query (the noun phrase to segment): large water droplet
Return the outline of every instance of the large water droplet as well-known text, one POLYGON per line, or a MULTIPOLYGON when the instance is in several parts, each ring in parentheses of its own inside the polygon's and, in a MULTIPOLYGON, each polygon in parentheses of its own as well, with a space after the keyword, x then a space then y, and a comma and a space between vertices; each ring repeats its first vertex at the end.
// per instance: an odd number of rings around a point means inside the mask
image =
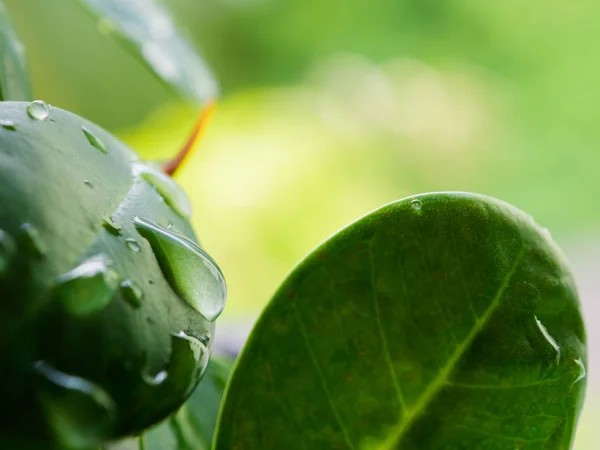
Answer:
POLYGON ((15 122, 8 120, 0 120, 0 126, 6 130, 15 131, 17 130, 17 126, 15 122))
POLYGON ((107 153, 107 148, 103 141, 98 137, 91 131, 86 127, 82 125, 82 130, 87 139, 91 145, 101 152, 103 153, 107 153))
POLYGON ((50 110, 49 106, 43 101, 39 100, 35 100, 27 105, 26 110, 29 117, 35 120, 45 120, 48 118, 50 110))
POLYGON ((141 289, 130 280, 124 280, 120 285, 120 291, 122 298, 134 308, 139 308, 141 305, 141 301, 143 297, 143 293, 141 289))
POLYGON ((192 374, 189 383, 188 393, 195 388, 196 385, 203 375, 207 367, 210 357, 210 333, 202 334, 189 330, 185 330, 172 334, 172 352, 170 366, 175 370, 182 374, 192 374))
POLYGON ((214 261, 194 242, 187 238, 146 219, 135 217, 133 221, 136 228, 141 235, 148 240, 154 252, 165 277, 177 293, 192 305, 196 307, 207 320, 214 321, 222 311, 225 305, 226 293, 226 286, 222 273, 214 261))
POLYGON ((103 226, 107 231, 116 236, 119 236, 121 233, 122 227, 114 222, 112 218, 110 217, 105 217, 103 220, 103 226))
POLYGON ((7 233, 3 230, 0 229, 0 275, 6 272, 9 268, 12 260, 16 253, 16 245, 12 237, 7 233))
POLYGON ((139 245, 135 239, 131 238, 128 238, 124 240, 128 249, 134 252, 140 252, 141 249, 139 245))
POLYGON ((40 257, 45 255, 47 250, 43 240, 37 228, 33 225, 29 223, 25 223, 20 226, 21 236, 22 241, 28 253, 34 256, 40 257))
POLYGON ((411 201, 411 206, 413 210, 420 211, 422 208, 422 204, 421 200, 417 199, 415 199, 411 201))
POLYGON ((165 202, 179 214, 187 218, 191 217, 191 205, 189 200, 185 193, 173 179, 159 170, 149 165, 143 164, 134 164, 133 169, 134 176, 139 176, 145 180, 154 187, 159 194, 164 198, 165 202))
POLYGON ((78 316, 85 316, 102 310, 110 304, 119 284, 119 277, 116 271, 111 267, 111 263, 105 255, 97 255, 86 260, 78 266, 58 278, 55 288, 55 292, 67 311, 78 316))
POLYGON ((59 442, 67 448, 94 448, 111 435, 116 415, 116 406, 111 397, 100 387, 84 379, 57 370, 43 361, 37 361, 33 366, 39 377, 39 397, 50 427, 59 442))

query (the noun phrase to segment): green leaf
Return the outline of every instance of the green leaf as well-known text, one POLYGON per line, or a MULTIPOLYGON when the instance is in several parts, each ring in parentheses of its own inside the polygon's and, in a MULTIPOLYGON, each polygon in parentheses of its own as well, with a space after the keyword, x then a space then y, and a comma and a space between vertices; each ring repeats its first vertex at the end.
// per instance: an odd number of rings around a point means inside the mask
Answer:
POLYGON ((163 422, 149 430, 142 436, 138 438, 131 438, 118 442, 105 445, 103 450, 202 450, 211 448, 218 413, 226 383, 234 362, 227 357, 217 356, 212 358, 202 382, 178 412, 163 422), (139 442, 143 439, 143 444, 139 442))
POLYGON ((24 48, 14 31, 6 9, 4 3, 0 0, 0 100, 31 100, 31 90, 29 82, 29 76, 26 63, 24 48))
POLYGON ((484 196, 462 193, 434 193, 401 200, 367 215, 326 241, 295 268, 273 297, 252 332, 232 375, 217 431, 215 449, 400 449, 405 450, 490 449, 564 450, 570 446, 585 390, 585 335, 574 282, 565 258, 547 233, 534 223, 532 218, 508 204, 484 196))
POLYGON ((30 103, 0 102, 0 116, 13 121, 13 128, 0 127, 0 231, 0 357, 4 364, 0 376, 0 395, 7 410, 16 411, 0 423, 0 440, 29 438, 71 448, 88 448, 102 442, 138 433, 175 412, 196 386, 208 362, 215 324, 205 317, 214 313, 216 295, 223 302, 222 292, 189 288, 189 298, 180 297, 170 279, 177 270, 194 270, 200 281, 209 283, 211 275, 221 281, 218 267, 208 264, 186 217, 171 206, 173 199, 182 199, 182 190, 171 180, 162 178, 159 188, 146 175, 154 169, 140 161, 135 153, 109 133, 80 117, 38 101, 30 103), (153 249, 152 232, 135 226, 142 221, 160 231, 162 242, 184 240, 193 255, 180 262, 170 256, 168 246, 162 246, 160 259, 153 249))
POLYGON ((208 67, 188 41, 177 31, 176 26, 167 12, 153 0, 80 0, 93 14, 99 17, 98 27, 102 32, 114 36, 133 54, 138 58, 162 81, 175 88, 182 94, 198 101, 205 102, 215 99, 218 94, 218 86, 208 67))

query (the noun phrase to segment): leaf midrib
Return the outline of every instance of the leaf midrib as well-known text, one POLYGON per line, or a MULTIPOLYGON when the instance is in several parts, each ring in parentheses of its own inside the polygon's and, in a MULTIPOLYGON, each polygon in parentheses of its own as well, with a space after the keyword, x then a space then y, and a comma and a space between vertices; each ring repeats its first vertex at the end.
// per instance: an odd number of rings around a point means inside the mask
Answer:
POLYGON ((379 449, 388 449, 395 448, 396 444, 401 441, 404 436, 418 417, 425 411, 425 408, 441 389, 445 386, 457 363, 463 355, 469 348, 471 344, 483 329, 501 303, 502 298, 523 256, 525 248, 525 243, 523 242, 514 262, 489 306, 480 319, 476 321, 475 325, 469 334, 457 348, 454 353, 439 373, 439 374, 419 398, 413 407, 409 409, 401 422, 388 436, 379 449))

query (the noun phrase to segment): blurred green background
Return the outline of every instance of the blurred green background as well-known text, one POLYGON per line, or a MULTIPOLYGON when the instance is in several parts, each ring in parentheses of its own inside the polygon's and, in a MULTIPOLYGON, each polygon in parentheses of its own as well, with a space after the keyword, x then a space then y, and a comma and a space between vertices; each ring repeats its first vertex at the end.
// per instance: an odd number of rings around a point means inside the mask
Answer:
MULTIPOLYGON (((230 294, 221 333, 246 330, 287 272, 313 247, 344 225, 380 205, 416 193, 441 190, 467 190, 499 197, 529 212, 541 225, 548 227, 574 263, 588 323, 600 310, 594 301, 599 289, 595 280, 600 267, 600 210, 596 200, 600 193, 600 87, 600 3, 589 0, 507 0, 496 2, 473 0, 173 0, 164 2, 192 41, 196 43, 221 83, 223 93, 213 120, 195 154, 177 176, 195 205, 194 224, 201 240, 225 272, 230 294)), ((114 132, 148 158, 169 158, 182 145, 199 111, 181 101, 111 39, 101 34, 96 23, 75 0, 5 0, 27 50, 35 96, 84 116, 114 132)), ((600 385, 593 369, 600 366, 600 354, 594 350, 600 336, 590 325, 590 390, 575 450, 600 449, 600 435, 593 425, 600 417, 600 385)))

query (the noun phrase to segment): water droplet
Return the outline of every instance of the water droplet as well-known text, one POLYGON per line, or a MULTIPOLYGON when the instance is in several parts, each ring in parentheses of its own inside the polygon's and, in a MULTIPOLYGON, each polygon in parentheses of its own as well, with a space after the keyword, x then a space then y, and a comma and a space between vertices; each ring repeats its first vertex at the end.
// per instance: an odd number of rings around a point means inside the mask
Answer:
POLYGON ((114 222, 111 217, 107 217, 103 219, 103 226, 107 231, 116 236, 119 236, 121 233, 122 227, 114 222))
POLYGON ((141 305, 141 301, 143 297, 143 293, 141 289, 130 280, 124 280, 120 285, 120 291, 122 298, 134 308, 139 308, 141 305))
POLYGON ((43 361, 38 361, 33 364, 37 377, 40 402, 46 414, 49 425, 56 438, 65 448, 95 448, 110 436, 116 416, 116 406, 111 396, 98 386, 82 378, 61 372, 43 361))
POLYGON ((582 358, 578 358, 574 360, 574 362, 579 368, 579 373, 577 377, 572 383, 570 387, 571 389, 577 383, 585 379, 587 375, 586 367, 581 359, 582 358))
POLYGON ((534 316, 538 328, 547 342, 554 350, 556 354, 555 357, 555 363, 557 367, 560 363, 561 351, 559 346, 552 336, 551 336, 546 328, 536 316, 534 316))
POLYGON ((78 316, 85 316, 103 310, 110 304, 119 284, 119 277, 116 271, 111 267, 111 263, 106 256, 99 254, 88 259, 70 271, 58 277, 55 287, 55 294, 60 300, 67 311, 78 316))
MULTIPOLYGON (((203 375, 207 367, 210 357, 210 338, 205 334, 199 334, 193 331, 185 330, 172 335, 172 352, 170 364, 171 367, 189 367, 193 364, 196 368, 191 375, 189 382, 188 394, 196 385, 203 375)), ((209 332, 206 333, 210 336, 209 332)))
POLYGON ((151 166, 143 164, 134 164, 133 169, 134 176, 139 176, 145 180, 155 188, 157 192, 161 195, 165 202, 179 214, 188 219, 191 215, 191 205, 188 198, 183 190, 177 185, 173 179, 159 170, 151 166))
POLYGON ((29 117, 35 120, 40 120, 42 121, 47 119, 49 115, 50 107, 43 101, 39 100, 35 100, 27 105, 26 110, 29 117))
POLYGON ((9 268, 12 260, 16 253, 16 245, 12 237, 3 230, 0 229, 0 274, 5 273, 9 268))
POLYGON ((93 184, 88 180, 84 180, 84 183, 88 188, 93 189, 93 184))
POLYGON ((107 153, 107 148, 103 141, 99 138, 91 131, 86 127, 82 125, 82 130, 87 139, 91 145, 101 152, 103 153, 107 153))
POLYGON ((413 210, 420 211, 422 208, 422 204, 421 200, 417 199, 415 199, 411 201, 411 206, 413 210))
POLYGON ((190 304, 196 307, 207 320, 214 321, 222 311, 225 305, 226 293, 226 286, 222 273, 214 261, 194 242, 185 236, 177 234, 157 224, 143 218, 135 217, 133 221, 137 230, 150 244, 165 277, 175 291, 190 304))
POLYGON ((25 223, 20 226, 21 238, 26 249, 30 254, 35 256, 40 257, 45 255, 47 250, 39 232, 35 226, 29 223, 25 223))
POLYGON ((172 230, 174 228, 174 224, 170 221, 168 221, 167 225, 167 229, 172 230))
POLYGON ((17 130, 17 126, 15 122, 8 120, 0 120, 0 126, 6 130, 15 131, 17 130))
POLYGON ((135 239, 131 238, 128 238, 124 240, 128 249, 134 252, 140 252, 141 249, 139 245, 135 239))

